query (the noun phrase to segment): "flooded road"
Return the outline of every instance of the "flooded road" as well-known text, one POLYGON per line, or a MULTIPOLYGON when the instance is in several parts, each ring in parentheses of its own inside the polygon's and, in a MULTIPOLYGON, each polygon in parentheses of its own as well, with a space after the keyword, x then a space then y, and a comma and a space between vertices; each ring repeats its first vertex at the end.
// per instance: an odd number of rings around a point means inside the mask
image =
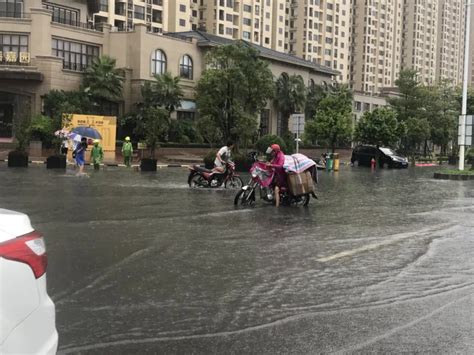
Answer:
POLYGON ((253 208, 233 208, 234 191, 189 189, 186 184, 187 171, 183 169, 163 169, 154 174, 145 174, 114 168, 90 174, 90 178, 77 178, 70 172, 51 172, 42 167, 31 167, 27 170, 11 170, 0 164, 0 207, 27 212, 36 228, 45 234, 49 257, 48 280, 49 293, 56 304, 60 353, 265 353, 348 353, 389 352, 474 353, 474 201, 473 182, 432 180, 433 168, 371 171, 367 169, 345 167, 338 173, 322 173, 318 192, 319 200, 311 200, 309 207, 283 207, 279 209, 259 203, 253 208))

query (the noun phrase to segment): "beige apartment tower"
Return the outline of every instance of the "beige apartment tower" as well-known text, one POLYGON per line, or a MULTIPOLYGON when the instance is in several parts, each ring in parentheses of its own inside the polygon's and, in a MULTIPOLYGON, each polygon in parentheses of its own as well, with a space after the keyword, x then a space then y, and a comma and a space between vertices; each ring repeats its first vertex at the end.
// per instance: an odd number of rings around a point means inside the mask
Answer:
POLYGON ((354 90, 377 95, 383 87, 390 87, 395 85, 395 81, 400 70, 402 41, 403 5, 403 0, 353 0, 352 13, 352 30, 351 63, 349 83, 354 90))
POLYGON ((311 0, 301 1, 293 0, 287 2, 285 26, 285 51, 300 57, 331 68, 337 70, 341 73, 337 80, 343 82, 347 81, 349 72, 350 33, 351 29, 351 0, 311 0))
POLYGON ((436 77, 437 81, 447 79, 455 85, 462 85, 463 75, 465 28, 465 0, 439 0, 438 47, 438 56, 436 72, 436 77))
POLYGON ((438 10, 439 0, 418 0, 416 1, 405 1, 404 8, 404 36, 402 54, 402 68, 406 69, 410 68, 416 70, 419 74, 420 82, 426 85, 434 85, 437 77, 436 72, 438 57, 438 24, 439 8, 438 10))
POLYGON ((200 0, 199 28, 209 33, 230 39, 242 39, 262 46, 268 48, 283 52, 284 50, 284 20, 286 0, 218 0, 214 1, 200 0))

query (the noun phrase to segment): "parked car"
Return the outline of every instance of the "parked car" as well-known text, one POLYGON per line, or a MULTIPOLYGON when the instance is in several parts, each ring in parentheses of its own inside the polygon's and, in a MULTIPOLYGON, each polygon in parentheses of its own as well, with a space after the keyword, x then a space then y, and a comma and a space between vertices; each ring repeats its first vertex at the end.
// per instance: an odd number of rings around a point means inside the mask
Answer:
POLYGON ((55 324, 55 305, 47 294, 46 281, 47 257, 44 240, 40 234, 32 228, 29 218, 24 214, 0 208, 0 354, 55 354, 58 346, 58 335, 55 324))
POLYGON ((354 148, 352 153, 351 160, 352 164, 358 163, 358 165, 362 165, 370 167, 372 158, 377 159, 377 154, 379 158, 379 167, 400 168, 408 168, 408 159, 398 154, 389 148, 383 147, 378 147, 365 145, 361 145, 354 148))

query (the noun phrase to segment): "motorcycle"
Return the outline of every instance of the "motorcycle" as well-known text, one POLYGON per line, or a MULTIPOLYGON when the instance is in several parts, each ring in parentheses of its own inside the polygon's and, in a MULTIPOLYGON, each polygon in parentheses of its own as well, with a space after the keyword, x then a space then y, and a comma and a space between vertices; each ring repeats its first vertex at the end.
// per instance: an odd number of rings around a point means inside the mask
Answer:
MULTIPOLYGON (((248 184, 242 187, 235 197, 234 200, 234 205, 251 205, 256 202, 256 195, 259 195, 260 199, 268 203, 274 203, 275 199, 274 190, 271 185, 275 174, 272 168, 268 167, 266 163, 258 160, 256 151, 255 153, 251 153, 251 157, 254 162, 250 170, 251 177, 248 184)), ((309 193, 302 195, 294 196, 288 188, 283 186, 280 190, 280 200, 282 205, 297 205, 308 206, 311 196, 318 198, 314 193, 309 193)))
POLYGON ((227 161, 225 167, 224 172, 219 172, 204 168, 198 165, 195 165, 189 168, 190 172, 188 178, 188 183, 190 187, 218 188, 224 185, 225 188, 230 188, 239 189, 243 187, 243 182, 239 175, 235 171, 235 162, 227 161))

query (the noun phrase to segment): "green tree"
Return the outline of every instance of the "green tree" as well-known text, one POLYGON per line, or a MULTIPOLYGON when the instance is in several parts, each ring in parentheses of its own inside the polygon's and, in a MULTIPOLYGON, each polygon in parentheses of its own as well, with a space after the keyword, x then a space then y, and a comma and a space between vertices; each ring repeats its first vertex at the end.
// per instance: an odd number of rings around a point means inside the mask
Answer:
POLYGON ((155 152, 160 140, 168 131, 170 123, 169 114, 167 110, 161 107, 151 106, 144 107, 137 113, 135 117, 137 124, 134 133, 141 137, 145 137, 144 138, 150 151, 150 154, 153 159, 155 158, 155 152))
POLYGON ((430 124, 426 118, 416 118, 412 117, 407 119, 405 123, 406 129, 406 151, 414 164, 416 155, 420 150, 420 146, 429 138, 430 134, 430 124))
POLYGON ((305 116, 306 120, 310 120, 315 118, 316 112, 318 108, 321 101, 327 96, 328 92, 327 87, 320 85, 311 85, 307 90, 307 97, 305 107, 305 116))
POLYGON ((414 70, 409 69, 400 71, 399 77, 395 82, 395 83, 399 90, 399 96, 390 98, 387 100, 390 105, 397 113, 397 119, 402 122, 407 120, 410 118, 419 118, 424 117, 423 106, 424 93, 422 87, 418 79, 418 73, 414 70))
POLYGON ((151 100, 154 105, 162 107, 166 109, 170 114, 176 110, 180 105, 182 98, 183 100, 184 95, 183 91, 180 85, 180 76, 173 77, 169 72, 166 73, 157 75, 156 73, 154 77, 156 82, 151 83, 149 88, 147 87, 145 92, 148 94, 148 90, 152 90, 150 91, 151 97, 147 97, 147 100, 151 100))
POLYGON ((216 47, 206 55, 207 68, 201 77, 196 88, 196 99, 200 114, 200 121, 205 121, 206 125, 198 123, 199 130, 206 128, 200 132, 205 139, 217 139, 225 141, 230 139, 246 141, 256 134, 258 127, 256 118, 262 109, 266 107, 267 100, 273 97, 274 89, 273 77, 267 63, 259 58, 258 52, 243 42, 239 42, 235 44, 216 47), (245 132, 239 131, 245 127, 245 132))
POLYGON ((371 112, 367 111, 364 114, 357 124, 355 128, 354 136, 355 140, 361 143, 379 146, 393 146, 399 139, 399 127, 395 112, 391 108, 378 108, 371 112))
POLYGON ((307 94, 305 85, 302 77, 294 74, 290 76, 286 73, 282 73, 276 82, 276 91, 275 102, 282 118, 281 122, 282 134, 283 138, 288 135, 289 127, 289 119, 291 114, 304 112, 305 108, 307 94))
POLYGON ((308 121, 305 127, 305 139, 312 141, 318 140, 322 144, 329 146, 334 152, 337 145, 345 144, 350 140, 352 131, 352 95, 347 86, 342 85, 332 92, 325 98, 321 101, 314 120, 308 121))
POLYGON ((65 124, 64 120, 71 114, 83 114, 92 113, 92 106, 87 95, 80 91, 51 90, 44 98, 44 113, 53 120, 53 130, 60 130, 65 124))
POLYGON ((426 118, 430 125, 430 140, 441 148, 441 154, 446 155, 448 146, 451 141, 457 139, 457 118, 458 116, 455 90, 447 80, 443 80, 437 86, 425 88, 425 106, 426 118))
POLYGON ((99 111, 100 111, 104 104, 109 103, 118 103, 122 98, 122 93, 124 78, 121 71, 116 68, 116 60, 108 56, 104 55, 93 59, 92 63, 84 72, 82 87, 84 92, 89 95, 99 111))

